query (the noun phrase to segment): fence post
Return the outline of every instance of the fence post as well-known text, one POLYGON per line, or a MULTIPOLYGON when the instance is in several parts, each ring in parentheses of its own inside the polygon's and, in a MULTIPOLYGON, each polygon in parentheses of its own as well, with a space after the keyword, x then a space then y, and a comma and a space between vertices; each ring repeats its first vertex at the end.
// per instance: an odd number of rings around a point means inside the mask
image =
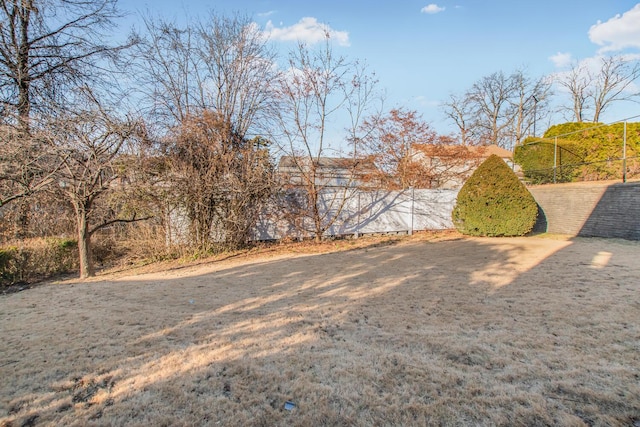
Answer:
POLYGON ((410 188, 411 199, 410 218, 409 230, 408 234, 412 236, 414 229, 414 199, 415 201, 414 192, 414 188, 412 185, 410 188))
POLYGON ((556 183, 556 179, 557 161, 557 137, 556 135, 554 142, 554 159, 553 176, 553 180, 554 184, 556 183))
POLYGON ((626 183, 626 155, 627 135, 627 123, 625 120, 624 124, 623 141, 623 170, 622 179, 623 183, 626 183))
POLYGON ((361 205, 361 201, 360 199, 361 193, 359 189, 357 191, 357 220, 356 227, 354 235, 356 239, 359 238, 360 218, 361 205))

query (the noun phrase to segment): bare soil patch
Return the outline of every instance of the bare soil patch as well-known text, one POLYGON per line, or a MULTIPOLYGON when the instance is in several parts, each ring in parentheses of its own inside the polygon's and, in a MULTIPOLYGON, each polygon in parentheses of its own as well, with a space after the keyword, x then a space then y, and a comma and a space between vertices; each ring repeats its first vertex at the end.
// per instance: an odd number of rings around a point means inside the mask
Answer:
POLYGON ((305 425, 635 425, 640 419, 640 243, 617 240, 529 238, 470 239, 449 235, 352 243, 338 242, 311 251, 276 250, 141 274, 105 275, 89 282, 61 282, 0 296, 0 425, 305 425))

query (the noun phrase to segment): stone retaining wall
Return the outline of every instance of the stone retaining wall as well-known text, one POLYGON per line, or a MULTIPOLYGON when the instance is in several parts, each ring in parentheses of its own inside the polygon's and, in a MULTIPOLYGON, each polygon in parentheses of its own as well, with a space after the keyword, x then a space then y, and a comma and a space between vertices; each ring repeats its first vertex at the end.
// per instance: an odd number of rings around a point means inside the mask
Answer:
POLYGON ((534 186, 529 187, 541 210, 539 219, 535 231, 583 236, 596 237, 622 238, 633 240, 640 240, 640 181, 623 183, 615 182, 590 182, 534 186))

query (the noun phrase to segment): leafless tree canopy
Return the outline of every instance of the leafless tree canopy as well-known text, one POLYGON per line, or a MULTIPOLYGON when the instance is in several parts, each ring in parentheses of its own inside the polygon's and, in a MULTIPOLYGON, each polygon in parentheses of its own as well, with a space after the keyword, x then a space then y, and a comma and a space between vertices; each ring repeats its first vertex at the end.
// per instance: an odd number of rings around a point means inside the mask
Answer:
POLYGON ((504 148, 510 148, 532 132, 537 120, 548 114, 548 105, 550 94, 550 84, 546 78, 532 79, 524 70, 517 70, 509 76, 500 71, 484 77, 474 83, 471 88, 462 95, 451 95, 448 101, 443 104, 444 113, 458 128, 462 143, 468 145, 489 145, 494 144, 504 148))
POLYGON ((255 136, 263 131, 271 102, 270 82, 277 76, 273 66, 275 55, 268 46, 267 41, 249 19, 240 15, 225 17, 211 13, 208 17, 183 28, 164 20, 149 18, 145 19, 147 35, 136 49, 136 63, 146 106, 150 117, 170 128, 181 123, 188 117, 200 114, 204 111, 215 111, 243 137, 252 132, 255 136))
POLYGON ((327 34, 324 45, 316 49, 303 44, 290 53, 287 71, 281 76, 277 90, 278 107, 274 140, 278 141, 281 153, 287 156, 296 176, 298 194, 303 194, 300 215, 309 218, 309 225, 303 231, 312 233, 317 241, 323 238, 324 232, 337 221, 358 175, 357 151, 354 144, 347 157, 352 160, 346 162, 340 191, 327 192, 330 182, 324 169, 332 149, 327 138, 338 117, 349 118, 345 125, 344 142, 355 144, 359 139, 360 121, 376 101, 375 80, 362 65, 356 62, 352 63, 341 57, 335 56, 327 34))
POLYGON ((4 121, 17 115, 22 126, 26 128, 33 109, 44 115, 53 104, 60 103, 69 95, 68 88, 97 78, 100 71, 95 65, 97 61, 116 52, 117 48, 105 44, 107 30, 112 31, 115 19, 121 16, 116 7, 116 0, 51 0, 0 0, 0 7, 0 106, 4 121))
POLYGON ((43 189, 52 182, 55 171, 59 165, 56 160, 40 129, 28 135, 21 132, 13 125, 0 125, 0 207, 15 200, 34 194, 43 189))
POLYGON ((577 122, 590 121, 599 122, 603 113, 614 103, 622 101, 632 101, 637 99, 639 94, 631 90, 633 84, 640 76, 640 61, 622 56, 607 56, 598 58, 597 67, 592 68, 584 62, 576 64, 568 72, 557 75, 556 81, 568 94, 571 101, 570 106, 564 109, 571 111, 572 119, 577 122))
POLYGON ((208 17, 183 28, 164 20, 147 18, 145 22, 148 35, 136 49, 136 60, 147 117, 154 123, 159 150, 154 154, 166 158, 167 174, 161 186, 179 212, 187 212, 190 243, 205 251, 218 246, 235 249, 246 244, 260 208, 273 187, 271 162, 265 140, 259 136, 267 127, 273 99, 271 83, 276 77, 274 55, 262 34, 248 18, 238 15, 224 17, 212 13, 208 17))
POLYGON ((122 205, 103 206, 109 194, 117 191, 118 187, 126 183, 125 177, 130 165, 126 164, 126 153, 131 153, 132 143, 140 133, 140 123, 130 118, 121 119, 113 112, 102 106, 92 93, 87 91, 83 95, 86 99, 84 107, 68 111, 59 111, 55 118, 48 123, 46 137, 61 166, 55 171, 52 191, 61 192, 75 211, 80 263, 80 276, 85 277, 93 275, 93 267, 91 261, 91 237, 94 232, 116 222, 128 222, 137 220, 135 210, 130 217, 121 217, 122 205))
POLYGON ((245 140, 234 132, 230 123, 217 113, 206 111, 201 116, 187 117, 177 129, 175 136, 166 148, 169 179, 173 186, 176 199, 184 209, 188 220, 190 240, 201 250, 207 250, 217 245, 230 249, 236 249, 243 246, 250 240, 252 228, 265 201, 270 196, 273 183, 271 162, 268 152, 259 139, 245 140))
MULTIPOLYGON (((106 44, 115 25, 115 19, 121 16, 117 9, 115 0, 1 0, 0 8, 0 123, 2 127, 0 139, 0 205, 20 200, 20 207, 23 211, 18 217, 18 236, 28 235, 31 200, 24 199, 46 188, 61 165, 60 160, 52 146, 45 142, 49 135, 49 123, 59 112, 72 110, 77 88, 88 85, 96 88, 115 74, 115 69, 109 66, 125 46, 114 46, 106 44)), ((107 85, 101 87, 105 97, 107 85)))

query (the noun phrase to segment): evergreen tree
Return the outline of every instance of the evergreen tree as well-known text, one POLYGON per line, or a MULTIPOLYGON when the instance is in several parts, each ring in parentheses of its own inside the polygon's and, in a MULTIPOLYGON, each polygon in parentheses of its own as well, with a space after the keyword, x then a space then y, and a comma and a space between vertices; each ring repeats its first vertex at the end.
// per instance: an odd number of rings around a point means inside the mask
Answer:
POLYGON ((524 235, 531 231, 536 221, 537 215, 537 203, 526 187, 522 184, 514 173, 500 157, 492 155, 479 166, 464 184, 457 197, 457 202, 452 214, 453 223, 460 232, 467 235, 484 236, 517 236, 524 235))

